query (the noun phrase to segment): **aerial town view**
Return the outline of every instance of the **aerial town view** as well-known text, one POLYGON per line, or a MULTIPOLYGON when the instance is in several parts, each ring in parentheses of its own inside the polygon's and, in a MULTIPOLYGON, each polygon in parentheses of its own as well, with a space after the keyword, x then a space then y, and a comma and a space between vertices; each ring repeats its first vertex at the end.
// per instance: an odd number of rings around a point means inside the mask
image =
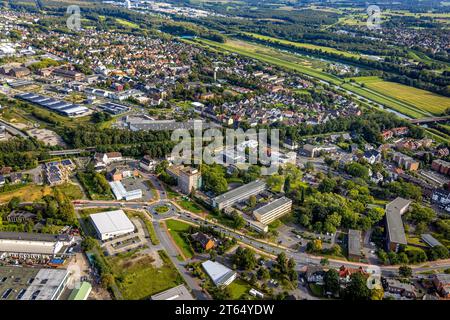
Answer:
POLYGON ((434 0, 335 0, 0 0, 0 305, 16 300, 141 300, 151 305, 159 300, 186 300, 178 314, 218 312, 222 310, 185 309, 196 300, 227 300, 226 307, 247 300, 243 310, 225 308, 222 314, 252 313, 276 313, 278 300, 360 301, 377 300, 450 300, 450 2, 434 0))

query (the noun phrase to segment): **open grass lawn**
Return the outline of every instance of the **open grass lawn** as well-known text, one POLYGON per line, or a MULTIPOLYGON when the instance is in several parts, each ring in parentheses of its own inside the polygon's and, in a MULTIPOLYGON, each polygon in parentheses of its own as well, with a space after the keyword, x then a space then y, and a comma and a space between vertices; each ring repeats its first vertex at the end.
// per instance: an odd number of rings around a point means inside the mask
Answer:
POLYGON ((49 186, 41 186, 33 184, 28 184, 18 189, 2 193, 0 193, 0 203, 6 203, 10 201, 14 197, 18 197, 24 202, 32 202, 36 200, 40 200, 43 196, 52 194, 52 188, 49 186))
POLYGON ((170 219, 166 221, 166 223, 167 229, 177 245, 183 253, 186 258, 190 258, 192 257, 194 253, 189 243, 183 238, 182 233, 187 232, 190 227, 190 225, 186 223, 180 221, 178 220, 170 219))
POLYGON ((244 294, 248 293, 251 288, 250 284, 241 279, 238 278, 232 282, 228 287, 230 289, 231 295, 231 299, 233 300, 237 300, 241 299, 244 294))
POLYGON ((177 201, 177 205, 178 204, 184 209, 190 212, 195 213, 202 213, 204 210, 197 204, 191 200, 182 199, 182 200, 177 201))
POLYGON ((163 205, 156 207, 155 210, 158 214, 164 214, 168 212, 170 208, 166 205, 163 205))
POLYGON ((140 300, 145 299, 152 295, 166 290, 170 288, 174 287, 183 283, 183 279, 167 256, 164 251, 158 251, 164 263, 162 267, 157 268, 152 265, 153 259, 149 256, 122 256, 108 257, 106 261, 111 265, 116 282, 124 299, 129 300, 140 300))
POLYGON ((244 34, 251 37, 262 40, 274 43, 278 43, 286 45, 290 45, 295 47, 308 49, 320 51, 328 53, 338 54, 346 57, 350 57, 359 58, 360 55, 340 50, 330 47, 323 46, 306 43, 296 42, 286 40, 253 33, 249 33, 245 32, 244 34))
POLYGON ((66 183, 59 186, 55 187, 55 189, 59 190, 63 193, 71 200, 82 199, 83 197, 83 193, 79 186, 75 184, 70 183, 66 183))

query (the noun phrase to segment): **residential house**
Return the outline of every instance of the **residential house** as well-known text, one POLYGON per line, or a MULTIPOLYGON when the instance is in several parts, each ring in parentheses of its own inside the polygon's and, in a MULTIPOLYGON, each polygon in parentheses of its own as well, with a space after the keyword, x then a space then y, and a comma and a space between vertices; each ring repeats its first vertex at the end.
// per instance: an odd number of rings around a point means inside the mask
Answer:
POLYGON ((26 211, 22 210, 14 210, 9 214, 7 216, 7 221, 9 222, 20 223, 33 222, 36 220, 37 216, 36 214, 26 211))
POLYGON ((199 242, 202 247, 206 251, 211 249, 215 247, 216 244, 215 243, 214 239, 210 236, 201 232, 198 232, 191 235, 191 236, 193 240, 199 242))
POLYGON ((416 296, 416 291, 414 285, 407 283, 400 282, 399 280, 393 279, 386 279, 385 284, 385 291, 386 291, 393 294, 397 294, 407 298, 414 299, 418 296, 416 296))
POLYGON ((437 291, 442 297, 446 298, 450 298, 450 274, 435 274, 433 277, 433 283, 437 291))
POLYGON ((154 171, 155 168, 157 163, 155 160, 151 159, 152 158, 148 155, 145 155, 140 161, 139 166, 146 171, 150 171, 148 172, 154 171))

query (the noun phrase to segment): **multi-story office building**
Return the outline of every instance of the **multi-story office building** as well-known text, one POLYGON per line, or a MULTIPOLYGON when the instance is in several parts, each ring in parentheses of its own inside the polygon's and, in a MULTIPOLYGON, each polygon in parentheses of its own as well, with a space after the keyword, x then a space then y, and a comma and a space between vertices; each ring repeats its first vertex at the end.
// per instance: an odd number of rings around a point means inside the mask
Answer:
POLYGON ((385 216, 386 226, 386 246, 388 250, 396 252, 398 251, 400 245, 406 245, 407 241, 401 216, 408 210, 408 208, 412 201, 398 197, 396 199, 386 205, 386 212, 385 216))
POLYGON ((282 197, 275 200, 253 211, 253 214, 256 220, 264 224, 269 224, 275 220, 291 212, 292 206, 292 200, 286 197, 282 197))
POLYGON ((182 193, 186 194, 190 194, 194 190, 198 190, 201 186, 201 174, 199 170, 188 166, 187 167, 181 166, 172 166, 167 168, 167 173, 171 176, 178 180, 178 186, 182 193))
POLYGON ((212 206, 221 210, 232 205, 237 202, 248 199, 250 196, 258 194, 266 189, 266 183, 261 180, 257 180, 247 184, 234 189, 227 192, 214 198, 213 197, 212 206))

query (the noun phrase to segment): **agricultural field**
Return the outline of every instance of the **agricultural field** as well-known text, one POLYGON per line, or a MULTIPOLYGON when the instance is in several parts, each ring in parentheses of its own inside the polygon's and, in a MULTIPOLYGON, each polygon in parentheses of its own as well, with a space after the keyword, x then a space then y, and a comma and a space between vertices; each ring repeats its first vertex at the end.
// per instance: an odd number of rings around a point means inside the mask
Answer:
POLYGON ((139 26, 136 24, 127 20, 122 19, 118 18, 115 18, 116 22, 125 27, 131 28, 134 29, 139 29, 139 26))
POLYGON ((266 41, 270 43, 278 43, 286 45, 294 46, 295 47, 321 51, 328 53, 337 54, 347 57, 360 58, 360 55, 349 52, 339 50, 334 48, 316 45, 307 43, 295 42, 271 37, 257 34, 253 33, 248 33, 244 33, 244 34, 253 38, 266 41))
POLYGON ((446 109, 450 108, 450 98, 445 97, 431 92, 400 84, 383 80, 377 77, 365 77, 361 78, 353 78, 358 83, 364 84, 366 88, 397 100, 401 103, 405 104, 410 107, 417 109, 418 112, 424 113, 428 113, 432 115, 441 115, 446 109))

